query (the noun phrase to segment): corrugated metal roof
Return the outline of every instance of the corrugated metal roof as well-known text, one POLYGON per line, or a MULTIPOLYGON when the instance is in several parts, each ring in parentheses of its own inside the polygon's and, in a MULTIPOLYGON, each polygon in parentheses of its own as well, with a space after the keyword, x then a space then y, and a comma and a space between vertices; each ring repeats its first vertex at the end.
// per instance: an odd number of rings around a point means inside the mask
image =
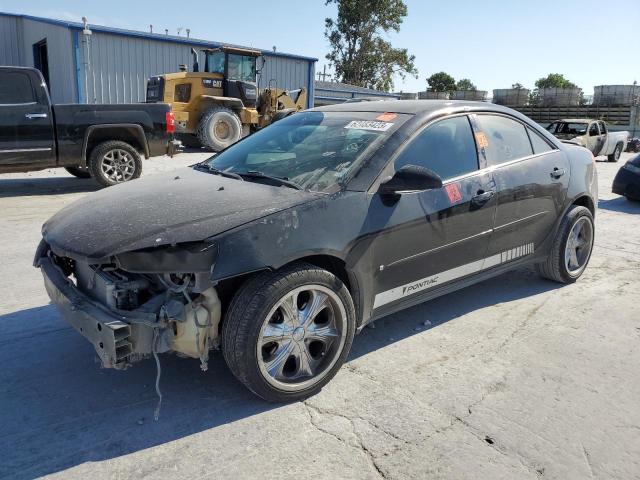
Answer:
MULTIPOLYGON (((226 45, 242 48, 252 48, 247 46, 231 44, 224 42, 211 41, 200 39, 153 33, 89 24, 89 28, 94 31, 99 32, 132 37, 145 38, 160 41, 162 41, 214 48, 226 45)), ((76 29, 83 29, 82 23, 28 15, 0 12, 0 16, 22 18, 45 23, 76 29)), ((271 50, 265 50, 259 49, 263 54, 271 56, 278 56, 316 62, 317 58, 282 52, 274 52, 271 50)))

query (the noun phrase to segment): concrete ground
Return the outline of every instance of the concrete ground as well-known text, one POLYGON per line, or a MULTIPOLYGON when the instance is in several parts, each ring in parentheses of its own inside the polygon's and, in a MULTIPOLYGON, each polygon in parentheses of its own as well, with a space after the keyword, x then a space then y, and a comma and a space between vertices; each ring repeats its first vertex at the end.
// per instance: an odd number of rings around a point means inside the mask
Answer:
MULTIPOLYGON (((628 154, 617 164, 599 162, 600 192, 596 244, 590 265, 579 282, 565 287, 538 278, 530 269, 515 271, 384 319, 357 337, 348 362, 323 392, 301 404, 267 405, 244 389, 229 373, 220 354, 214 354, 208 372, 202 373, 196 360, 164 356, 161 386, 165 397, 159 422, 153 421, 155 364, 148 360, 124 372, 99 370, 92 347, 65 323, 48 301, 39 271, 30 266, 42 223, 60 208, 96 189, 92 181, 74 179, 61 170, 0 176, 0 291, 0 477, 13 479, 46 476, 62 478, 235 478, 481 478, 640 479, 640 312, 638 290, 640 275, 640 206, 610 193, 611 179, 628 154)), ((193 163, 207 155, 195 153, 146 161, 145 175, 193 163)))

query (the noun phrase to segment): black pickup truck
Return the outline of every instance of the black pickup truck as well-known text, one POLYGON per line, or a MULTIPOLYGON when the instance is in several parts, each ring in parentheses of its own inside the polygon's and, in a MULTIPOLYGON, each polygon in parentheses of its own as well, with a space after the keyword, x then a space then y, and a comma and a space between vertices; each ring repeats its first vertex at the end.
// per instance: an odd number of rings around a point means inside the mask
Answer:
POLYGON ((141 156, 150 157, 176 153, 179 143, 173 137, 175 122, 169 104, 120 104, 108 105, 68 104, 52 105, 44 79, 39 71, 31 68, 13 67, 0 67, 0 173, 19 172, 62 167, 76 177, 85 178, 92 177, 102 185, 108 186, 134 179, 140 176, 142 168, 141 156))

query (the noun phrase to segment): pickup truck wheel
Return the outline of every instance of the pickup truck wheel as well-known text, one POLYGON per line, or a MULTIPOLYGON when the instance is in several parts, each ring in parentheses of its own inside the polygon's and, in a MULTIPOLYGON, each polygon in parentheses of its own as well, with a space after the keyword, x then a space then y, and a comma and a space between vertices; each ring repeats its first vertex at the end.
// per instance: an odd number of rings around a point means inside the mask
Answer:
POLYGON ((141 174, 142 170, 142 163, 140 155, 135 148, 126 142, 118 141, 107 141, 97 145, 91 152, 89 162, 89 169, 93 178, 99 183, 104 186, 110 186, 138 178, 141 174))
POLYGON ((608 156, 608 161, 611 162, 617 162, 619 159, 621 155, 622 151, 622 144, 618 143, 615 148, 612 154, 608 156))
POLYGON ((214 107, 205 111, 199 123, 197 131, 197 135, 202 145, 215 151, 219 151, 231 145, 239 140, 242 135, 242 124, 238 115, 228 108, 222 107, 214 107))
POLYGON ((236 294, 231 303, 222 327, 222 347, 225 360, 234 375, 250 390, 267 401, 284 402, 300 400, 316 393, 336 374, 348 355, 355 331, 355 312, 352 299, 346 287, 336 276, 325 270, 306 263, 299 263, 279 271, 263 273, 246 282, 236 294))
POLYGON ((78 167, 65 167, 65 170, 72 175, 78 178, 85 179, 91 178, 91 174, 88 168, 89 167, 82 167, 76 166, 78 167))
POLYGON ((589 261, 593 247, 595 231, 592 214, 588 208, 581 206, 573 206, 564 217, 556 234, 550 254, 543 263, 536 264, 536 270, 542 277, 565 284, 574 283, 583 273, 589 261))

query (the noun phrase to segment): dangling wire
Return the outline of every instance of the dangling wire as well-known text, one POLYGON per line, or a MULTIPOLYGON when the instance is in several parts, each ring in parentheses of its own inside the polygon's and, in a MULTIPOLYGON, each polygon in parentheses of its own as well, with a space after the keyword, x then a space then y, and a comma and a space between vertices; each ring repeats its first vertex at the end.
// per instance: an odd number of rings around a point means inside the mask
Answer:
POLYGON ((154 331, 152 346, 152 352, 156 363, 157 371, 155 386, 156 391, 158 398, 157 406, 154 412, 154 420, 158 422, 162 401, 162 394, 160 390, 159 384, 161 375, 161 366, 158 354, 157 353, 157 344, 159 328, 155 328, 154 331))

